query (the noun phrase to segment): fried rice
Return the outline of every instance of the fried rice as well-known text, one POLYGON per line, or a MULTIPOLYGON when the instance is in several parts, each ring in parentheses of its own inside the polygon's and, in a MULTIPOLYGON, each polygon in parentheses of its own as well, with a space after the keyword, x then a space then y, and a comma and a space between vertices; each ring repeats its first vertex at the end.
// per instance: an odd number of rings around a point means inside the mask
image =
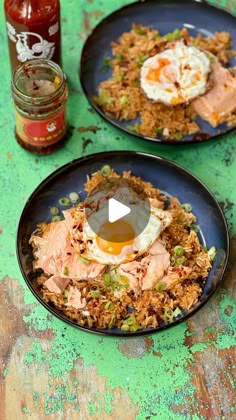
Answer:
MULTIPOLYGON (((157 138, 161 136, 167 139, 180 140, 186 135, 193 135, 201 130, 196 120, 196 113, 191 103, 174 106, 169 106, 159 102, 155 102, 147 98, 140 86, 140 70, 143 64, 146 59, 155 55, 164 50, 169 42, 181 39, 188 45, 192 45, 206 52, 213 54, 224 66, 228 64, 231 57, 235 56, 236 52, 231 49, 232 45, 231 35, 227 32, 216 32, 213 38, 205 37, 200 33, 195 37, 190 36, 185 27, 181 30, 176 30, 172 33, 161 36, 159 31, 146 26, 133 24, 130 32, 123 33, 117 41, 112 43, 112 57, 107 57, 101 71, 107 71, 109 67, 113 70, 110 78, 101 82, 98 87, 98 95, 93 98, 96 105, 101 108, 104 113, 118 120, 129 121, 138 119, 139 122, 133 125, 127 124, 127 129, 132 132, 148 137, 157 138)), ((236 113, 231 113, 226 119, 226 123, 231 126, 236 124, 236 113)))
MULTIPOLYGON (((133 332, 148 328, 157 328, 165 324, 169 324, 189 310, 195 305, 201 295, 206 280, 212 266, 213 252, 208 250, 200 243, 197 233, 196 219, 189 203, 181 204, 177 197, 168 197, 151 184, 133 175, 129 172, 124 172, 121 176, 111 169, 105 177, 100 170, 88 177, 85 186, 85 190, 89 195, 102 181, 109 182, 110 177, 124 178, 135 182, 138 188, 142 189, 149 198, 155 199, 155 205, 161 209, 168 210, 172 216, 172 223, 160 234, 159 241, 170 255, 170 265, 168 269, 168 279, 167 283, 161 281, 150 290, 131 290, 127 278, 108 275, 110 267, 105 266, 101 274, 96 278, 88 280, 68 277, 65 290, 56 292, 49 291, 45 283, 50 277, 49 273, 42 272, 37 265, 38 252, 38 244, 35 240, 36 235, 42 239, 47 237, 48 231, 60 222, 42 223, 38 225, 37 233, 33 233, 30 242, 33 248, 34 260, 33 264, 42 296, 45 302, 59 310, 68 318, 81 326, 97 329, 105 329, 118 328, 125 332, 133 332), (71 290, 79 294, 82 304, 80 308, 67 304, 71 290), (177 253, 177 249, 182 251, 177 253)), ((84 203, 74 205, 75 209, 84 203)), ((142 260, 145 254, 136 259, 142 260)))

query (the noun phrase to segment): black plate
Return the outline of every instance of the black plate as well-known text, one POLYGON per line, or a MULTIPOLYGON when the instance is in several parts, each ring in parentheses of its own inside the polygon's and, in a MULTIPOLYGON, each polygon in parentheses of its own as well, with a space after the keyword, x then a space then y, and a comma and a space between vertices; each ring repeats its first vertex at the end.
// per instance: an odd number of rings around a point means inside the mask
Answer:
POLYGON ((161 326, 155 329, 146 329, 131 334, 136 335, 158 331, 176 324, 184 320, 202 307, 220 284, 227 265, 229 252, 229 237, 226 223, 223 213, 211 192, 193 175, 177 164, 163 158, 139 152, 117 151, 119 152, 108 152, 95 154, 75 160, 55 171, 38 186, 26 203, 19 222, 17 237, 17 250, 18 260, 22 273, 27 285, 41 304, 53 314, 62 320, 78 328, 97 333, 102 333, 112 335, 130 335, 117 329, 104 330, 80 326, 68 318, 60 311, 46 303, 42 298, 39 288, 32 272, 32 250, 29 244, 29 238, 39 222, 52 220, 49 209, 53 206, 58 206, 58 201, 61 197, 68 196, 71 191, 78 191, 83 200, 86 195, 83 188, 87 175, 99 170, 104 164, 108 164, 121 174, 125 170, 131 170, 134 175, 139 176, 143 179, 152 183, 170 196, 177 196, 182 203, 191 203, 194 213, 197 217, 197 222, 200 227, 199 237, 201 242, 209 248, 214 245, 217 249, 217 256, 205 285, 203 292, 199 300, 190 311, 186 312, 178 319, 170 324, 161 326))
MULTIPOLYGON (((147 25, 159 30, 161 34, 171 32, 176 28, 186 27, 192 36, 196 36, 199 32, 206 36, 213 36, 216 31, 227 31, 231 34, 233 43, 232 48, 236 50, 236 20, 233 15, 199 0, 148 0, 133 3, 118 10, 108 16, 97 25, 85 43, 82 52, 79 71, 81 84, 84 92, 93 108, 108 122, 124 131, 140 138, 160 143, 187 144, 195 142, 206 141, 217 137, 231 131, 236 127, 229 128, 225 123, 215 128, 205 121, 199 118, 196 120, 201 128, 201 133, 186 136, 181 140, 167 140, 163 138, 157 139, 136 134, 126 127, 137 124, 138 120, 126 121, 120 121, 112 117, 105 114, 94 102, 93 97, 97 95, 100 82, 109 78, 111 74, 111 70, 104 73, 100 70, 104 67, 104 60, 108 57, 112 57, 111 42, 117 40, 122 33, 130 30, 133 23, 147 25)), ((232 66, 236 64, 235 57, 230 63, 232 66)))

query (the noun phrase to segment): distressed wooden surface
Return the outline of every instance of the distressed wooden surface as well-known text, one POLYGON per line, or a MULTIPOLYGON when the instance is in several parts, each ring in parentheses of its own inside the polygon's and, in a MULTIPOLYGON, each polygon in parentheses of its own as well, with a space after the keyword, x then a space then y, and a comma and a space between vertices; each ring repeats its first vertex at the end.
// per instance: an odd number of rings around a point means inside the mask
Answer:
MULTIPOLYGON (((72 137, 63 150, 50 156, 36 157, 22 150, 16 143, 14 137, 14 116, 9 94, 10 88, 10 78, 3 10, 0 11, 0 81, 0 130, 1 138, 0 161, 0 333, 0 420, 31 419, 105 419, 188 419, 236 419, 234 400, 235 360, 235 322, 236 238, 235 133, 223 137, 215 142, 184 147, 162 146, 137 140, 111 127, 91 110, 81 91, 77 70, 82 44, 95 24, 107 14, 130 1, 83 0, 61 0, 62 11, 63 53, 64 68, 68 76, 70 88, 68 119, 72 128, 72 137), (110 149, 140 150, 166 157, 183 165, 206 183, 219 201, 226 215, 230 231, 232 247, 229 266, 222 286, 202 309, 185 323, 164 332, 134 339, 120 339, 101 337, 75 330, 53 317, 39 305, 27 288, 18 267, 15 250, 15 239, 18 220, 26 200, 41 180, 58 167, 82 155, 110 149)), ((235 0, 211 2, 235 10, 236 4, 235 0)))

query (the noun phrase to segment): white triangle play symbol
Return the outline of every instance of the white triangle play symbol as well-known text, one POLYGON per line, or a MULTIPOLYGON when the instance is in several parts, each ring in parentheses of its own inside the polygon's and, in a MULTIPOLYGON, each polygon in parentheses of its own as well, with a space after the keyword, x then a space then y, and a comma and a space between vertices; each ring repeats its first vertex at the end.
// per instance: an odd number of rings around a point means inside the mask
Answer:
POLYGON ((131 212, 130 208, 117 200, 113 198, 110 198, 108 204, 108 218, 110 223, 113 223, 127 215, 131 212))

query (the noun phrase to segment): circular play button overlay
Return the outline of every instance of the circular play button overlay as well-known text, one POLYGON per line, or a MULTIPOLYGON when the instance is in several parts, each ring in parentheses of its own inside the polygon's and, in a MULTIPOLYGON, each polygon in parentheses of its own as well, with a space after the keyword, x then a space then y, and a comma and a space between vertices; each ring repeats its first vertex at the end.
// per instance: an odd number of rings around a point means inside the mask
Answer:
POLYGON ((91 192, 86 200, 88 204, 86 208, 86 215, 89 226, 99 239, 98 240, 104 249, 104 240, 110 244, 123 243, 128 244, 134 242, 132 241, 144 231, 148 224, 150 216, 150 203, 148 197, 140 186, 133 181, 123 178, 108 178, 102 182, 91 192))

